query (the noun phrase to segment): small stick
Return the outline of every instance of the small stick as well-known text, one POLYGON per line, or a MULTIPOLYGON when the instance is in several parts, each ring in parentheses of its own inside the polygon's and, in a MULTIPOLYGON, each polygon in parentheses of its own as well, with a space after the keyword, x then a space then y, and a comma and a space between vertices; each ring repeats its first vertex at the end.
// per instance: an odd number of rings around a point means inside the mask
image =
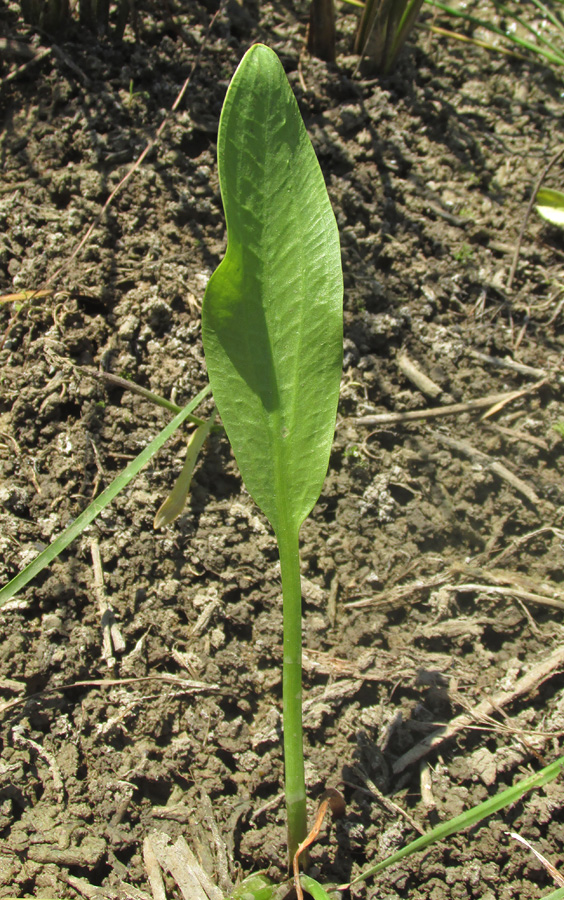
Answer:
POLYGON ((229 864, 227 848, 221 836, 214 812, 211 800, 204 788, 200 787, 201 812, 202 812, 207 826, 209 827, 216 852, 216 861, 215 868, 217 875, 218 885, 226 895, 231 893, 233 886, 229 874, 229 864))
POLYGON ((87 900, 101 900, 101 888, 90 884, 86 879, 71 875, 64 872, 58 872, 57 874, 60 879, 70 885, 78 893, 87 898, 87 900))
POLYGON ((542 171, 535 184, 525 214, 518 238, 506 287, 508 291, 511 289, 517 266, 522 242, 527 225, 535 200, 538 190, 551 169, 559 160, 564 154, 564 147, 562 147, 551 159, 542 171))
POLYGON ((172 675, 163 674, 117 679, 97 679, 85 681, 78 681, 51 687, 27 696, 8 701, 0 705, 0 715, 15 707, 23 705, 32 700, 37 700, 41 697, 62 691, 80 688, 105 688, 126 685, 134 685, 146 682, 157 682, 174 685, 181 691, 193 692, 206 691, 220 691, 219 685, 185 679, 172 675))
POLYGON ((354 418, 354 422, 359 425, 376 426, 386 424, 399 424, 407 422, 459 414, 487 407, 505 400, 509 402, 522 396, 527 391, 516 391, 512 392, 499 393, 461 403, 428 409, 414 410, 404 412, 377 414, 354 418))
POLYGON ((94 536, 90 543, 95 585, 101 619, 102 637, 102 657, 110 668, 116 664, 114 652, 123 652, 125 648, 125 642, 115 620, 113 608, 106 594, 105 589, 102 564, 98 540, 94 536))
POLYGON ((61 47, 55 44, 51 44, 51 49, 56 56, 69 68, 75 73, 87 88, 91 87, 92 83, 90 79, 80 68, 67 53, 64 52, 61 47))
POLYGON ((149 836, 145 836, 143 843, 143 858, 151 889, 153 900, 166 900, 166 894, 162 872, 155 853, 149 836))
POLYGON ((361 766, 357 765, 352 769, 361 779, 366 785, 371 795, 393 816, 399 815, 403 817, 416 832, 422 835, 426 832, 419 823, 409 813, 380 791, 361 766))
POLYGON ((337 616, 337 604, 340 586, 338 577, 335 575, 331 582, 327 604, 327 616, 332 627, 335 627, 337 616))
POLYGON ((501 479, 506 481, 512 487, 534 505, 538 505, 539 499, 537 495, 533 489, 521 479, 513 473, 502 463, 497 460, 493 460, 486 454, 478 450, 465 441, 454 439, 447 436, 439 432, 432 431, 432 434, 435 439, 452 449, 462 454, 474 462, 484 465, 501 479))
POLYGON ((284 801, 284 794, 280 793, 275 797, 264 804, 253 812, 250 818, 250 821, 253 822, 257 820, 262 815, 266 812, 276 808, 278 806, 284 801))
POLYGON ((559 646, 548 658, 543 658, 515 683, 513 690, 500 692, 491 699, 483 700, 472 709, 471 714, 465 713, 455 718, 447 725, 433 732, 395 761, 393 767, 394 774, 398 774, 402 772, 410 765, 416 762, 428 754, 431 749, 435 748, 465 729, 471 726, 476 719, 481 719, 485 716, 489 716, 496 712, 497 708, 505 706, 522 696, 530 693, 550 677, 564 665, 564 647, 559 646))
POLYGON ((515 539, 513 543, 498 553, 491 561, 497 565, 504 559, 514 554, 518 549, 522 547, 531 540, 545 534, 549 534, 561 541, 564 541, 564 530, 556 528, 553 526, 544 526, 540 528, 519 537, 515 539))
POLYGON ((432 787, 431 769, 427 760, 422 760, 420 766, 420 787, 421 799, 429 814, 436 810, 436 803, 432 787))
POLYGON ((406 354, 401 354, 398 360, 398 367, 406 377, 410 381, 416 386, 421 393, 434 400, 444 393, 441 387, 434 382, 418 368, 406 354))
POLYGON ((546 452, 547 452, 549 448, 547 443, 542 439, 530 434, 510 428, 494 423, 490 423, 491 428, 513 441, 520 441, 527 442, 546 452))
POLYGON ((498 368, 504 368, 526 376, 530 376, 539 379, 545 379, 549 373, 546 370, 519 363, 508 357, 502 358, 483 353, 476 350, 470 350, 470 356, 475 359, 498 368))
POLYGON ((44 48, 39 52, 30 60, 22 64, 15 69, 2 79, 0 81, 0 87, 5 84, 15 79, 32 66, 43 59, 51 53, 51 48, 44 48))
POLYGON ((463 583, 465 584, 445 585, 444 589, 453 592, 477 592, 482 591, 486 593, 495 593, 504 596, 512 596, 525 602, 532 602, 549 607, 564 610, 564 602, 553 598, 548 598, 538 594, 513 587, 498 585, 490 585, 475 583, 463 583))
POLYGON ((60 803, 64 802, 65 791, 63 782, 59 767, 53 754, 48 751, 37 742, 23 735, 22 725, 18 725, 13 728, 12 732, 14 743, 32 748, 40 757, 44 759, 48 766, 52 777, 54 786, 60 803))

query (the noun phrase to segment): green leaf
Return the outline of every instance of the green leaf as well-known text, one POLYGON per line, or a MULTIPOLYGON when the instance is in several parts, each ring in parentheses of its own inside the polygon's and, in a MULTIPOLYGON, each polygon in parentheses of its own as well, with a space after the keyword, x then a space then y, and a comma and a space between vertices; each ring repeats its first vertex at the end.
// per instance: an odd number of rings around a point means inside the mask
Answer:
POLYGON ((540 188, 535 198, 537 211, 541 217, 555 225, 564 227, 564 193, 556 190, 545 188, 540 188))
POLYGON ((301 884, 304 890, 308 892, 314 900, 332 900, 332 898, 318 882, 311 877, 301 873, 300 880, 301 884))
POLYGON ((271 880, 261 873, 255 873, 244 879, 237 887, 229 899, 230 900, 272 900, 275 891, 277 887, 271 880))
POLYGON ((226 255, 208 282, 202 309, 202 332, 207 366, 214 397, 247 489, 269 519, 277 535, 285 531, 296 533, 318 498, 325 477, 333 438, 342 362, 342 278, 338 233, 323 177, 292 92, 277 55, 264 45, 256 44, 246 53, 232 80, 224 102, 218 134, 218 170, 228 235, 226 255))
POLYGON ((180 474, 175 482, 172 490, 155 515, 153 526, 155 529, 164 527, 176 519, 182 512, 186 504, 190 490, 193 472, 201 449, 213 425, 216 413, 214 411, 208 420, 199 425, 189 438, 185 460, 180 474))
POLYGON ((564 888, 560 888, 543 897, 542 900, 563 900, 564 896, 564 888))

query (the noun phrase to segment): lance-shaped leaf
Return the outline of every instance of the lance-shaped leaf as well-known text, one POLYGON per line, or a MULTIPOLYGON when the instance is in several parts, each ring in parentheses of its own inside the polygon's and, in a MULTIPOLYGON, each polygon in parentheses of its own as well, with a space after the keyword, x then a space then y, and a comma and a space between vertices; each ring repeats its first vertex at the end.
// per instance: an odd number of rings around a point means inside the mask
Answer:
POLYGON ((293 94, 277 55, 260 43, 247 51, 228 89, 221 116, 218 139, 218 169, 228 235, 226 255, 209 281, 202 310, 202 332, 207 365, 214 398, 247 488, 270 521, 279 537, 285 530, 296 533, 318 498, 326 472, 334 430, 342 361, 342 278, 338 233, 323 177, 293 94))

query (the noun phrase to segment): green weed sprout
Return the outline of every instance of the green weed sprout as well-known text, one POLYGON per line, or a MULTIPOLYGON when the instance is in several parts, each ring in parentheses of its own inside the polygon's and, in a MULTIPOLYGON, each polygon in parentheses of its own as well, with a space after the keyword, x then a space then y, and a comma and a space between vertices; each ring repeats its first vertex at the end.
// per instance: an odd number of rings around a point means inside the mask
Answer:
POLYGON ((417 20, 423 0, 366 0, 355 39, 355 52, 367 57, 376 70, 385 74, 393 69, 402 48, 417 20))
MULTIPOLYGON (((312 878, 304 875, 300 877, 302 887, 316 900, 332 900, 343 897, 340 892, 359 885, 393 865, 397 865, 402 861, 453 835, 458 834, 483 822, 493 814, 500 812, 523 798, 530 792, 538 789, 561 777, 564 770, 564 757, 560 757, 536 773, 523 777, 512 786, 496 793, 485 801, 442 823, 377 863, 365 869, 348 883, 335 886, 322 886, 312 878)), ((274 884, 262 874, 247 876, 232 895, 230 900, 283 900, 287 895, 286 885, 279 886, 274 884)), ((543 896, 542 900, 564 900, 564 887, 543 896)))
MULTIPOLYGON (((384 74, 390 72, 394 67, 401 50, 416 22, 424 0, 354 0, 344 0, 350 5, 361 8, 362 12, 354 43, 354 52, 368 59, 375 70, 384 74)), ((312 0, 308 36, 308 49, 311 54, 331 62, 335 61, 335 29, 333 0, 312 0)))
POLYGON ((227 253, 208 283, 202 307, 202 334, 207 367, 214 399, 247 488, 274 528, 279 550, 283 600, 283 708, 285 784, 290 859, 306 836, 307 828, 302 729, 302 627, 299 540, 300 527, 317 501, 326 474, 334 432, 342 364, 342 274, 338 233, 323 177, 292 91, 277 55, 265 45, 252 45, 240 64, 227 91, 221 115, 218 138, 219 179, 227 226, 227 253))
MULTIPOLYGON (((110 0, 82 0, 78 3, 69 4, 69 0, 20 0, 20 5, 23 18, 26 22, 40 27, 53 34, 63 32, 73 17, 73 11, 78 7, 80 23, 94 30, 108 31, 110 12, 110 0)), ((116 40, 121 40, 131 7, 129 0, 116 0, 116 8, 114 17, 115 23, 111 36, 116 40)))
MULTIPOLYGON (((550 31, 544 33, 514 11, 520 6, 516 3, 514 8, 510 8, 499 0, 493 0, 493 10, 519 28, 519 34, 511 28, 505 30, 486 17, 482 9, 480 17, 474 15, 465 7, 453 6, 438 0, 425 0, 428 5, 445 13, 450 17, 460 19, 475 27, 481 28, 501 39, 514 55, 523 57, 523 53, 540 63, 544 63, 554 68, 564 65, 564 51, 562 43, 564 36, 564 19, 558 7, 561 1, 556 6, 549 5, 541 0, 530 0, 529 4, 520 4, 527 12, 535 10, 541 14, 545 23, 550 23, 550 31)), ((477 44, 493 51, 499 51, 503 49, 480 41, 473 41, 477 44)), ((461 35, 450 33, 450 37, 466 39, 461 35)))

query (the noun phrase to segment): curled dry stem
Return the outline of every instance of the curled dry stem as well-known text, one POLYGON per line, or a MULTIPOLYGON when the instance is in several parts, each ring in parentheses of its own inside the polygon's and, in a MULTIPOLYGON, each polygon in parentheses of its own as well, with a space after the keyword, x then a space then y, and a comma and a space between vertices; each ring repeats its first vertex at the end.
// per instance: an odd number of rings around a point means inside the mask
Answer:
POLYGON ((340 817, 344 815, 345 811, 345 802, 341 793, 333 788, 329 788, 322 794, 313 827, 305 839, 298 847, 293 858, 293 870, 294 884, 297 897, 297 900, 304 900, 302 887, 300 883, 299 862, 299 858, 316 839, 323 823, 326 814, 329 808, 335 817, 340 817))

